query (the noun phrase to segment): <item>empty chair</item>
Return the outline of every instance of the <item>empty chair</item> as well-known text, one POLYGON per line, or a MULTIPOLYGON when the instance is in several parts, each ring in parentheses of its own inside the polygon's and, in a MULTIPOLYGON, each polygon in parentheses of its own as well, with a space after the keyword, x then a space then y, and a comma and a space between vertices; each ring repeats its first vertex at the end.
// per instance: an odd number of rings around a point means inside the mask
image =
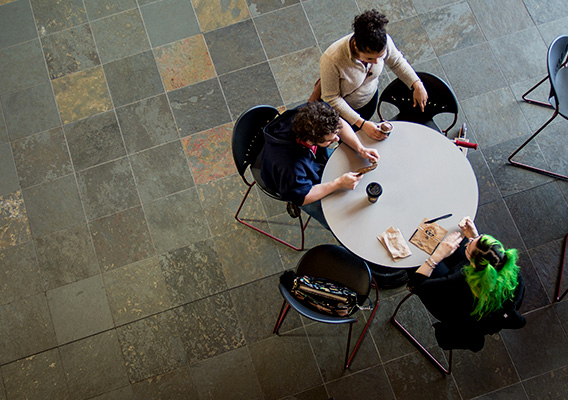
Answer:
POLYGON ((452 89, 440 78, 432 74, 424 72, 417 72, 425 87, 428 93, 428 102, 423 113, 419 107, 413 107, 413 92, 398 78, 391 82, 383 91, 380 96, 377 108, 377 112, 381 120, 385 120, 381 113, 381 103, 388 103, 398 107, 398 114, 389 120, 414 122, 428 126, 446 135, 447 136, 449 130, 456 124, 458 116, 458 104, 457 99, 452 89), (449 126, 444 129, 440 129, 434 121, 434 116, 443 113, 449 113, 454 115, 453 120, 449 126))
POLYGON ((287 203, 287 210, 291 216, 298 219, 301 232, 301 242, 300 246, 295 246, 255 226, 241 218, 239 215, 248 196, 255 184, 267 195, 277 200, 281 200, 279 194, 272 191, 264 185, 260 175, 261 159, 261 154, 265 143, 264 139, 263 128, 273 119, 279 114, 277 109, 271 106, 265 105, 253 106, 239 117, 234 126, 232 140, 232 149, 234 161, 238 172, 248 188, 239 206, 235 215, 235 219, 239 222, 295 250, 299 251, 304 249, 304 242, 305 230, 310 220, 310 216, 303 224, 302 216, 299 208, 295 205, 291 203, 287 203), (247 178, 247 170, 252 177, 252 181, 247 178))
MULTIPOLYGON (((547 59, 548 75, 521 96, 526 102, 554 109, 553 115, 528 139, 509 156, 508 160, 512 165, 557 178, 568 180, 568 176, 564 174, 543 169, 513 160, 513 158, 547 126, 559 115, 568 120, 568 70, 567 65, 568 43, 568 36, 564 35, 556 38, 549 47, 547 54, 547 59), (526 96, 547 80, 550 82, 550 89, 548 103, 526 97, 526 96)), ((562 147, 566 150, 566 145, 562 147)))
POLYGON ((378 308, 378 290, 370 271, 365 261, 340 246, 328 244, 324 244, 315 247, 307 251, 299 261, 296 271, 297 276, 308 276, 327 279, 346 287, 356 292, 358 296, 358 304, 364 304, 369 298, 371 287, 375 286, 375 301, 374 308, 356 344, 350 354, 351 337, 353 324, 358 321, 354 313, 348 316, 342 317, 333 316, 319 312, 307 306, 299 300, 290 292, 290 288, 281 282, 279 288, 284 300, 274 328, 273 333, 278 334, 279 329, 291 307, 305 317, 321 323, 338 324, 349 324, 344 366, 347 370, 350 365, 373 319, 378 308))

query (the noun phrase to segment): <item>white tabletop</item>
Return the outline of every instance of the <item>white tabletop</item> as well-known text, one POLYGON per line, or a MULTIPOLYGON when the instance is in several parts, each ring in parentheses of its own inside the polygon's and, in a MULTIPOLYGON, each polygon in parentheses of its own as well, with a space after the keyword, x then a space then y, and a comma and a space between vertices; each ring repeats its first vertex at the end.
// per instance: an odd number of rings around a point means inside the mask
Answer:
MULTIPOLYGON (((475 217, 478 204, 478 189, 476 177, 468 160, 453 142, 438 132, 425 126, 412 123, 395 121, 393 131, 388 139, 378 142, 369 138, 363 133, 358 136, 366 147, 373 147, 377 149, 381 157, 375 170, 365 174, 355 190, 339 190, 322 199, 322 207, 327 221, 334 235, 347 248, 364 259, 377 264, 400 268, 414 267, 423 263, 429 255, 409 242, 411 236, 424 218, 430 219, 452 212, 452 217, 437 222, 450 232, 459 230, 457 223, 465 216, 475 217), (395 262, 376 237, 391 226, 400 229, 412 252, 411 256, 395 262), (373 204, 368 201, 365 188, 371 181, 382 184, 383 192, 378 201, 373 204)), ((370 163, 342 143, 333 153, 324 170, 322 182, 327 182, 349 171, 353 171, 370 163)))

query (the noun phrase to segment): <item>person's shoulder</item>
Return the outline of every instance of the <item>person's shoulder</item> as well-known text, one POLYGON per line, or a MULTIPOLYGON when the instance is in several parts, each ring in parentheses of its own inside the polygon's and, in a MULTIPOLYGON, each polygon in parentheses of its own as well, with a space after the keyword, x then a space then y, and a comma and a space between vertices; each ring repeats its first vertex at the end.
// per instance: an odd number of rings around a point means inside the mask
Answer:
POLYGON ((334 42, 325 50, 322 56, 333 58, 336 58, 344 53, 349 51, 349 40, 353 34, 349 34, 334 42))

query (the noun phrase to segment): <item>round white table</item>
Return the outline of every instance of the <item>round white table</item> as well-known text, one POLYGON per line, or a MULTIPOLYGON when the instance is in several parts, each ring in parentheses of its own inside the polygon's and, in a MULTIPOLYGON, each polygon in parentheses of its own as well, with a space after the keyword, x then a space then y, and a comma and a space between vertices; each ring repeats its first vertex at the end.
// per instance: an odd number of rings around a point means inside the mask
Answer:
MULTIPOLYGON (((450 232, 458 231, 457 223, 465 216, 475 217, 478 204, 478 189, 476 177, 468 160, 453 142, 435 130, 419 124, 393 121, 394 128, 389 138, 382 141, 374 141, 362 133, 359 137, 364 146, 376 148, 381 156, 376 169, 364 175, 362 179, 354 190, 339 190, 321 199, 325 217, 335 237, 347 248, 365 260, 384 266, 399 268, 416 267, 425 261, 429 255, 409 242, 410 238, 424 218, 431 219, 450 213, 452 217, 436 222, 450 232), (413 255, 396 262, 376 237, 391 226, 400 229, 413 255), (371 181, 382 184, 383 192, 376 203, 370 203, 367 198, 366 187, 371 181)), ((370 163, 342 143, 333 153, 326 165, 321 182, 327 182, 349 171, 353 171, 370 163)))

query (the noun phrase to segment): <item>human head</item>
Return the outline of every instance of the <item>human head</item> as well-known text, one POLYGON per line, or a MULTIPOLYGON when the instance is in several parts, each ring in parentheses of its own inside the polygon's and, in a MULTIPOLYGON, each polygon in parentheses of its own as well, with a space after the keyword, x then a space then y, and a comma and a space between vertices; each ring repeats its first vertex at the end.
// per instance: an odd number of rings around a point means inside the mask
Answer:
POLYGON ((354 33, 353 37, 358 50, 367 53, 380 53, 384 50, 387 41, 385 27, 388 22, 389 22, 385 15, 374 9, 365 11, 361 14, 356 16, 352 25, 354 33))
POLYGON ((466 250, 466 254, 471 264, 463 268, 467 282, 476 298, 476 303, 472 315, 476 316, 478 319, 501 308, 505 301, 512 298, 518 283, 519 266, 517 265, 518 253, 515 249, 505 249, 502 243, 490 235, 483 234, 468 243, 466 250))
POLYGON ((335 110, 324 103, 320 102, 311 102, 299 108, 292 125, 292 129, 295 134, 297 139, 304 142, 309 142, 326 147, 332 142, 337 141, 336 135, 341 125, 339 114, 335 110), (330 142, 326 144, 326 141, 330 142))

